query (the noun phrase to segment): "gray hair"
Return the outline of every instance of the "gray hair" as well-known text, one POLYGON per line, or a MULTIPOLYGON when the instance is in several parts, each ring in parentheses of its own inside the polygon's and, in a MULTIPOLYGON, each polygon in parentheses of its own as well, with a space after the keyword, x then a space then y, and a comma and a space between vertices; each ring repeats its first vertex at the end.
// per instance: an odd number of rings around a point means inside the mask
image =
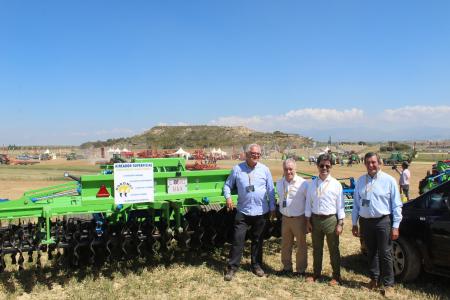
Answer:
POLYGON ((291 164, 294 168, 295 170, 296 166, 296 161, 292 158, 287 158, 287 159, 283 161, 283 168, 284 168, 289 164, 291 164))
POLYGON ((246 149, 246 153, 247 153, 251 152, 251 148, 256 147, 260 150, 258 151, 261 152, 261 146, 255 143, 248 145, 246 149))

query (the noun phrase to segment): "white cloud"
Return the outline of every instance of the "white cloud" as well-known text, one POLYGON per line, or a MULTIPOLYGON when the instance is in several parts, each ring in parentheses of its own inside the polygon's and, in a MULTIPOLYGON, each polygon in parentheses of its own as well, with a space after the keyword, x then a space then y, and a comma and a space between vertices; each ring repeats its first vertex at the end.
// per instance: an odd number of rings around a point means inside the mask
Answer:
POLYGON ((309 108, 294 110, 278 115, 250 116, 246 117, 238 116, 226 116, 218 118, 209 122, 210 125, 245 126, 255 130, 271 132, 277 130, 292 132, 315 137, 322 137, 330 135, 337 136, 339 135, 348 139, 362 140, 377 139, 387 140, 391 138, 401 139, 425 138, 450 138, 450 123, 447 119, 450 114, 450 106, 408 106, 397 108, 386 109, 380 112, 375 112, 371 110, 366 111, 356 108, 344 109, 346 110, 309 108))
POLYGON ((306 108, 304 109, 292 110, 280 115, 252 116, 248 117, 234 116, 228 116, 219 118, 210 122, 211 125, 221 125, 234 126, 239 125, 246 126, 253 129, 270 131, 279 130, 297 130, 315 128, 319 127, 324 129, 331 128, 338 126, 348 126, 349 124, 359 125, 364 119, 364 113, 361 109, 354 108, 347 110, 325 109, 306 108))
POLYGON ((407 127, 420 125, 435 126, 446 128, 450 128, 450 123, 448 122, 448 118, 450 115, 450 106, 407 106, 402 108, 392 109, 386 109, 379 117, 381 121, 385 121, 397 126, 403 127, 407 127))

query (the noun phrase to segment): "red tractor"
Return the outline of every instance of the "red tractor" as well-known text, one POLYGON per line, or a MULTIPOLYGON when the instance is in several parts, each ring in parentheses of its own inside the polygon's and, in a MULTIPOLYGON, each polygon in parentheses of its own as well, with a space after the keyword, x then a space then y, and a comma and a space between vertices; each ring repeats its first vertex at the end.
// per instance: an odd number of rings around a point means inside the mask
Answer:
POLYGON ((7 154, 0 154, 0 164, 10 165, 8 164, 10 164, 10 160, 7 154))

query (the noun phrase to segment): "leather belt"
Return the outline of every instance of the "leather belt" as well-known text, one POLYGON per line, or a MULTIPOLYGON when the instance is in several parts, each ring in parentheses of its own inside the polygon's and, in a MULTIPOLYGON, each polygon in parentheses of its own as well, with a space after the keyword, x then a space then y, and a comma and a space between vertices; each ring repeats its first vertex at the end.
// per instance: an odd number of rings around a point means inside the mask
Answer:
POLYGON ((332 216, 336 216, 336 214, 323 215, 319 214, 314 214, 313 212, 312 216, 322 219, 324 219, 328 218, 332 216))
POLYGON ((305 215, 293 216, 289 216, 283 215, 283 217, 288 218, 298 218, 303 216, 305 215))
POLYGON ((359 217, 365 220, 380 220, 390 215, 384 215, 380 217, 374 217, 366 218, 361 216, 359 217))

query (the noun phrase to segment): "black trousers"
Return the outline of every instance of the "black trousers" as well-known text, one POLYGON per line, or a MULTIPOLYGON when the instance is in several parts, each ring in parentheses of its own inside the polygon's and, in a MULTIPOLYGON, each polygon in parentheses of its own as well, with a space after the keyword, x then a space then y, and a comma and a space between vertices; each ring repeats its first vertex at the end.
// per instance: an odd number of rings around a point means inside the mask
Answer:
POLYGON ((386 287, 394 285, 394 274, 392 252, 392 242, 390 237, 391 227, 391 220, 389 215, 379 218, 360 218, 361 231, 367 250, 368 258, 369 274, 372 279, 381 283, 386 287))
POLYGON ((402 185, 401 188, 404 194, 409 201, 409 185, 402 185))
POLYGON ((249 230, 249 235, 251 242, 251 264, 252 268, 262 265, 262 260, 263 232, 264 231, 268 215, 268 214, 256 216, 248 216, 240 212, 237 212, 234 222, 234 235, 229 257, 228 268, 236 270, 239 268, 244 248, 247 230, 249 230))

